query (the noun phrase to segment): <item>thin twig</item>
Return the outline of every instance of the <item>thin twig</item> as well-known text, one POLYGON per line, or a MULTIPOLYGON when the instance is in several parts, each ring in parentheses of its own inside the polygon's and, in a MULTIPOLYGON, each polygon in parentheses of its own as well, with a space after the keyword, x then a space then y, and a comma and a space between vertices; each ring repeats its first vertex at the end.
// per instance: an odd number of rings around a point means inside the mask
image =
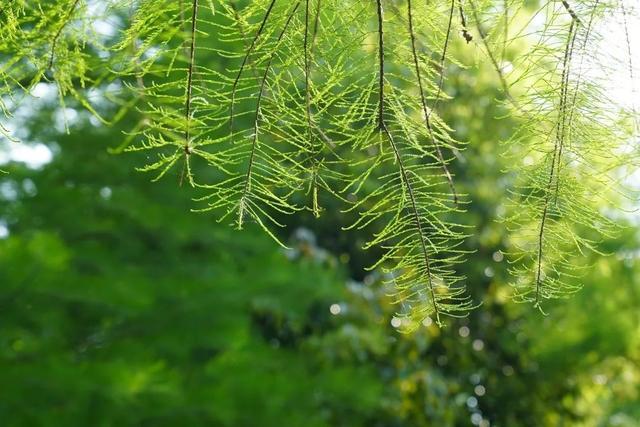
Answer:
POLYGON ((187 81, 185 105, 185 118, 186 122, 185 139, 185 147, 184 147, 186 154, 190 154, 189 146, 191 137, 190 132, 190 128, 192 104, 192 99, 193 77, 196 65, 195 63, 196 45, 197 22, 198 0, 193 0, 192 7, 191 28, 190 35, 191 41, 189 53, 189 61, 187 73, 187 81))
POLYGON ((503 71, 494 55, 492 50, 489 45, 487 35, 484 30, 479 19, 478 11, 473 0, 469 0, 474 20, 480 37, 488 56, 496 71, 505 95, 508 100, 517 108, 519 108, 517 101, 511 96, 508 84, 504 75, 503 71))
MULTIPOLYGON (((191 125, 192 101, 193 77, 196 65, 195 63, 197 24, 198 0, 193 0, 191 22, 189 60, 187 72, 187 82, 185 100, 185 129, 184 156, 184 165, 180 180, 180 187, 182 184, 186 173, 187 173, 189 158, 192 152, 191 139, 191 125)), ((189 176, 189 180, 191 181, 191 176, 189 176)))
POLYGON ((60 26, 53 37, 51 46, 49 63, 48 64, 48 69, 52 68, 54 60, 56 46, 59 38, 63 30, 69 22, 70 19, 78 4, 80 0, 75 0, 72 5, 67 12, 67 13, 60 26))
POLYGON ((378 126, 381 131, 384 127, 384 77, 385 79, 384 70, 384 48, 383 25, 383 12, 381 0, 376 0, 377 8, 378 30, 379 54, 379 74, 378 95, 379 99, 378 118, 378 126))
MULTIPOLYGON (((583 66, 586 50, 586 46, 591 34, 591 30, 593 22, 595 16, 595 12, 599 4, 599 0, 595 0, 594 6, 591 11, 589 21, 587 25, 585 34, 584 39, 582 43, 581 49, 582 55, 581 53, 580 62, 578 68, 578 74, 576 78, 576 83, 569 112, 569 131, 571 134, 573 118, 577 102, 577 96, 582 82, 583 66)), ((571 140, 571 135, 569 139, 571 140)))
POLYGON ((425 125, 430 137, 433 146, 436 151, 439 162, 448 182, 452 195, 454 203, 458 204, 458 199, 453 180, 448 168, 440 147, 436 139, 432 128, 428 110, 422 80, 422 78, 416 46, 416 39, 413 24, 413 17, 411 0, 407 0, 409 30, 411 42, 412 53, 419 90, 423 112, 425 119, 425 125))
POLYGON ((570 15, 572 19, 573 20, 579 24, 581 24, 581 22, 575 11, 574 11, 566 0, 563 0, 561 1, 564 7, 570 15))
MULTIPOLYGON (((246 49, 248 50, 250 46, 246 38, 246 34, 244 26, 242 22, 242 19, 239 12, 237 8, 236 2, 230 2, 230 6, 232 9, 234 14, 234 18, 238 26, 238 29, 246 49)), ((260 80, 260 75, 256 67, 251 66, 251 70, 255 76, 256 80, 260 80)), ((250 58, 248 61, 249 65, 252 65, 250 58)))
POLYGON ((438 105, 443 88, 444 83, 446 54, 447 53, 450 37, 452 26, 453 17, 455 8, 455 0, 451 0, 449 16, 445 39, 439 67, 439 79, 437 91, 432 110, 427 114, 427 119, 429 119, 432 111, 436 110, 438 105))
MULTIPOLYGON (((321 0, 317 0, 316 15, 310 44, 309 45, 309 55, 312 55, 315 43, 314 42, 319 27, 318 18, 320 11, 319 7, 320 7, 321 0)), ((314 130, 329 147, 332 151, 336 147, 336 143, 324 133, 324 132, 316 123, 312 123, 314 130)), ((241 37, 245 40, 246 35, 242 21, 235 2, 232 2, 231 4, 241 37)), ((251 65, 251 69, 255 76, 258 86, 261 80, 259 72, 249 58, 247 64, 251 65)), ((250 45, 246 42, 245 49, 249 49, 250 45)))
POLYGON ((241 75, 249 57, 254 49, 257 42, 264 29, 270 15, 277 0, 271 0, 271 1, 261 23, 260 27, 256 33, 252 42, 244 57, 241 65, 233 84, 232 89, 230 111, 230 131, 231 137, 233 140, 234 118, 234 109, 235 97, 237 88, 241 75))
MULTIPOLYGON (((578 27, 581 21, 571 13, 572 21, 570 26, 563 64, 563 69, 561 83, 561 89, 559 109, 559 118, 556 133, 559 143, 558 162, 556 175, 555 202, 557 204, 560 182, 559 177, 561 166, 561 162, 566 136, 567 127, 571 130, 573 115, 573 107, 569 114, 569 122, 567 126, 567 100, 569 88, 569 82, 571 63, 576 39, 578 31, 578 27)), ((574 92, 574 101, 577 96, 578 85, 574 92)))
POLYGON ((238 228, 242 228, 244 213, 245 200, 251 190, 251 184, 253 168, 258 141, 260 116, 261 112, 261 104, 268 75, 279 44, 283 37, 292 19, 300 4, 299 0, 292 9, 288 16, 284 26, 276 41, 276 45, 267 62, 262 78, 256 104, 254 122, 254 128, 251 151, 243 190, 239 206, 238 215, 238 228))
MULTIPOLYGON (((554 180, 558 183, 558 179, 556 175, 556 159, 559 167, 563 140, 563 136, 562 119, 559 119, 550 170, 544 202, 544 205, 538 235, 538 244, 537 265, 536 280, 535 299, 534 306, 540 309, 541 300, 542 276, 542 270, 544 239, 544 233, 548 214, 551 195, 551 190, 554 180)), ((566 44, 563 65, 562 82, 560 104, 559 108, 561 116, 564 116, 566 101, 566 87, 568 83, 569 65, 573 43, 575 42, 575 35, 574 30, 578 21, 572 19, 566 44)))
POLYGON ((412 215, 415 221, 423 255, 425 273, 427 277, 427 286, 432 302, 437 325, 441 325, 440 314, 433 287, 431 272, 431 262, 427 247, 426 239, 424 235, 422 221, 418 212, 416 197, 407 172, 404 163, 403 159, 395 142, 385 123, 383 112, 384 92, 384 50, 383 27, 383 12, 381 0, 377 0, 378 29, 379 41, 379 70, 380 76, 379 85, 379 100, 380 104, 378 121, 379 130, 387 136, 397 162, 402 179, 406 187, 410 202, 412 215))
POLYGON ((309 60, 310 62, 309 45, 309 4, 310 0, 305 0, 304 45, 304 65, 305 87, 305 98, 306 116, 308 124, 309 140, 312 138, 312 124, 310 90, 310 67, 309 60))
POLYGON ((503 31, 503 39, 501 57, 502 61, 505 61, 507 43, 509 31, 509 0, 503 0, 503 18, 504 22, 503 31))
POLYGON ((633 55, 632 53, 630 37, 628 24, 627 19, 627 12, 623 1, 620 1, 621 11, 622 11, 623 23, 625 35, 627 51, 629 74, 631 84, 632 100, 633 98, 631 109, 634 125, 634 131, 638 133, 640 126, 638 121, 638 117, 636 109, 636 96, 635 98, 636 91, 636 87, 634 73, 633 55))
MULTIPOLYGON (((309 34, 310 0, 305 0, 304 42, 304 64, 305 86, 305 106, 307 123, 308 141, 312 151, 311 160, 313 167, 311 187, 312 195, 312 209, 313 213, 316 218, 320 216, 320 208, 318 202, 318 189, 317 176, 319 163, 315 156, 317 155, 313 141, 313 121, 311 108, 310 67, 310 50, 313 46, 310 46, 309 34)), ((316 13, 316 20, 314 30, 317 31, 317 22, 318 16, 316 13)), ((312 39, 315 40, 315 32, 312 39)))
POLYGON ((469 32, 467 26, 466 18, 464 12, 462 4, 462 0, 458 0, 458 6, 459 12, 462 28, 462 34, 464 38, 467 43, 471 42, 473 39, 472 35, 469 32))
POLYGON ((312 50, 315 43, 316 38, 319 28, 320 23, 321 3, 322 0, 317 0, 316 9, 313 28, 312 35, 312 43, 311 41, 312 50))

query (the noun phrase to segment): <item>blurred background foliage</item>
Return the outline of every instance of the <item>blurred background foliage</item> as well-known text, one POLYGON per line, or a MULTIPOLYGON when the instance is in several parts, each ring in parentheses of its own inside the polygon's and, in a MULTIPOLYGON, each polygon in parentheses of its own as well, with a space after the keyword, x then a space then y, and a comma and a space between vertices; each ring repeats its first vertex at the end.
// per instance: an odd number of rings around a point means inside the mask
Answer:
MULTIPOLYGON (((0 425, 5 426, 499 426, 640 426, 640 289, 639 240, 633 217, 619 219, 626 232, 599 245, 610 256, 592 256, 582 291, 573 298, 546 305, 547 316, 509 300, 507 265, 501 251, 510 245, 504 226, 495 220, 504 214, 506 197, 514 178, 503 172, 500 142, 511 134, 516 124, 502 116, 500 83, 490 65, 475 67, 449 66, 446 92, 457 101, 441 104, 443 118, 455 128, 455 138, 469 142, 454 166, 457 185, 468 197, 467 214, 459 218, 470 226, 469 260, 460 267, 474 300, 483 303, 465 319, 451 319, 443 330, 430 323, 411 334, 398 333, 394 307, 377 272, 364 271, 378 256, 360 249, 367 236, 339 229, 352 221, 335 199, 323 198, 324 214, 318 222, 305 212, 288 218, 283 234, 292 249, 282 250, 255 228, 237 233, 206 215, 188 212, 198 191, 178 184, 178 174, 155 184, 134 168, 145 162, 145 154, 109 154, 141 118, 132 110, 114 127, 103 127, 71 100, 68 105, 70 134, 65 133, 56 99, 27 104, 21 123, 25 144, 45 144, 53 154, 51 162, 35 167, 33 163, 6 160, 0 180, 0 425)), ((469 51, 469 66, 478 60, 480 47, 457 40, 454 48, 469 51)), ((1 149, 8 153, 12 143, 4 141, 1 149)))

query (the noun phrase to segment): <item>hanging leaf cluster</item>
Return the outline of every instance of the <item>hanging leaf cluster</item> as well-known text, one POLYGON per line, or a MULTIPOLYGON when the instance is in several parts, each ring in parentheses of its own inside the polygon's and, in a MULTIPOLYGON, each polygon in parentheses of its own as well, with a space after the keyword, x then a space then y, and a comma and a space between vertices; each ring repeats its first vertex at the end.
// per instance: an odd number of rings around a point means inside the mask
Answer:
MULTIPOLYGON (((464 242, 471 231, 456 221, 469 200, 458 191, 452 166, 465 145, 438 113, 444 104, 458 102, 446 89, 447 69, 468 66, 456 53, 468 47, 484 54, 479 66, 490 66, 499 85, 505 113, 521 124, 507 141, 495 141, 496 155, 512 156, 510 173, 517 176, 508 212, 502 219, 510 231, 514 299, 540 307, 544 300, 567 296, 579 289, 579 258, 596 249, 600 238, 616 231, 609 213, 615 202, 603 198, 621 182, 620 171, 633 162, 631 145, 637 122, 634 105, 623 105, 608 96, 604 77, 608 69, 624 67, 633 83, 634 64, 630 49, 625 57, 612 57, 606 48, 607 30, 614 21, 630 46, 628 24, 636 11, 624 2, 591 0, 535 2, 520 0, 257 0, 251 1, 215 0, 48 0, 12 0, 0 8, 0 109, 8 121, 14 108, 42 82, 56 84, 61 105, 71 99, 107 124, 120 119, 128 109, 136 109, 141 120, 123 139, 117 151, 146 152, 150 161, 139 168, 157 179, 170 176, 200 192, 193 209, 210 213, 239 229, 254 222, 282 246, 282 217, 305 210, 321 217, 327 197, 336 198, 358 218, 347 228, 367 230, 371 237, 365 246, 381 249, 382 255, 375 266, 392 286, 404 328, 411 329, 430 319, 441 325, 443 316, 463 316, 475 305, 468 297, 457 265, 465 262, 464 242), (107 119, 96 96, 105 97, 115 107, 107 119)), ((5 139, 13 138, 7 126, 1 129, 5 139)))

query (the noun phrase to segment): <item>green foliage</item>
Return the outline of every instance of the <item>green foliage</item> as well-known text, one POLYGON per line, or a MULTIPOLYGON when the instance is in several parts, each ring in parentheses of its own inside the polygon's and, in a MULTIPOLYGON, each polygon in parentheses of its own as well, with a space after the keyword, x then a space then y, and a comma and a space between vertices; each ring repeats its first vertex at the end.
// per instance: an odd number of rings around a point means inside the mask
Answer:
MULTIPOLYGON (((336 200, 325 201, 326 213, 317 220, 310 211, 308 223, 318 227, 317 242, 307 229, 286 240, 289 251, 280 250, 248 223, 245 233, 236 233, 203 215, 183 215, 197 190, 168 179, 151 185, 145 175, 130 173, 145 155, 111 156, 105 150, 140 118, 129 114, 117 128, 97 127, 85 111, 70 123, 70 135, 51 125, 58 113, 54 99, 48 109, 34 108, 28 118, 28 140, 47 142, 56 153, 51 164, 34 170, 17 161, 2 166, 11 173, 0 178, 0 222, 6 224, 10 235, 0 239, 0 418, 6 426, 167 425, 212 426, 469 426, 472 421, 509 426, 634 426, 639 415, 640 371, 638 304, 640 270, 636 232, 599 242, 598 251, 616 253, 614 257, 589 256, 596 263, 584 279, 585 290, 563 304, 548 303, 546 317, 508 300, 509 267, 500 252, 510 245, 508 232, 492 218, 504 202, 512 177, 501 172, 507 160, 495 156, 495 136, 509 134, 515 121, 495 119, 504 109, 492 100, 501 87, 492 70, 452 71, 445 89, 470 107, 463 115, 451 104, 442 105, 442 116, 460 128, 460 138, 471 141, 460 157, 465 168, 453 168, 458 189, 472 200, 464 214, 474 229, 463 248, 477 248, 459 268, 476 300, 484 300, 483 307, 438 329, 434 322, 405 335, 398 332, 392 288, 376 270, 356 281, 347 278, 347 267, 354 276, 362 273, 356 257, 364 264, 375 262, 375 250, 362 253, 359 242, 368 237, 366 231, 334 232, 342 223, 357 220, 357 212, 339 214, 336 200), (321 247, 333 245, 330 254, 321 247)), ((306 220, 304 213, 289 217, 289 229, 297 229, 306 220)))
POLYGON ((573 279, 581 274, 573 259, 576 255, 596 250, 599 239, 614 232, 616 225, 602 207, 615 205, 610 189, 621 187, 620 164, 631 163, 631 156, 624 155, 633 135, 618 105, 604 93, 604 85, 594 73, 603 57, 594 40, 603 40, 602 29, 597 26, 598 17, 613 13, 612 5, 602 2, 587 5, 576 3, 573 9, 566 3, 549 15, 544 26, 557 35, 553 40, 536 46, 529 56, 516 65, 516 69, 528 69, 534 66, 558 70, 541 78, 535 74, 519 73, 529 88, 519 103, 517 115, 523 122, 521 129, 510 140, 515 157, 512 161, 519 176, 512 201, 514 213, 507 218, 507 224, 513 232, 513 273, 517 300, 534 303, 539 308, 545 299, 566 297, 582 287, 573 279), (562 58, 559 65, 550 58, 562 58))
MULTIPOLYGON (((498 141, 509 139, 518 125, 539 125, 507 113, 511 103, 491 61, 479 61, 487 53, 468 2, 464 1, 470 44, 460 35, 459 12, 455 11, 442 97, 432 118, 438 130, 448 125, 465 147, 452 140, 440 146, 465 212, 453 205, 449 184, 425 122, 419 121, 421 105, 407 24, 403 2, 386 2, 386 123, 408 170, 424 167, 424 180, 439 183, 424 196, 448 205, 444 218, 467 235, 456 249, 466 253, 465 262, 454 265, 474 301, 484 302, 466 318, 448 320, 442 329, 429 319, 411 333, 399 334, 407 329, 390 277, 379 269, 363 274, 363 266, 376 264, 384 249, 360 250, 373 232, 386 229, 388 214, 364 228, 342 231, 389 197, 407 207, 400 184, 398 193, 376 188, 400 177, 389 137, 376 131, 378 78, 370 78, 379 58, 374 5, 363 4, 372 23, 365 35, 368 48, 349 47, 363 61, 344 78, 355 88, 344 95, 346 109, 362 95, 364 122, 340 137, 341 125, 324 117, 314 129, 317 147, 333 140, 333 151, 302 159, 320 168, 317 175, 296 173, 304 183, 292 197, 292 204, 310 207, 276 219, 288 226, 277 235, 291 250, 279 250, 247 219, 244 233, 236 233, 201 214, 184 215, 192 200, 212 190, 178 185, 182 172, 181 157, 160 183, 150 184, 146 175, 130 172, 137 166, 158 160, 158 148, 112 157, 106 147, 138 146, 148 138, 130 129, 161 133, 150 108, 162 102, 145 93, 145 87, 176 80, 175 123, 168 123, 176 142, 184 142, 184 99, 189 53, 177 52, 173 74, 166 78, 160 56, 156 75, 144 74, 140 83, 126 48, 119 49, 112 68, 131 66, 120 86, 99 85, 90 99, 103 99, 114 92, 141 111, 129 111, 115 127, 103 127, 71 96, 67 101, 69 135, 64 135, 63 112, 54 98, 26 99, 7 125, 28 145, 48 144, 54 161, 38 170, 5 158, 4 151, 20 146, 2 141, 3 167, 10 173, 0 176, 0 422, 9 426, 163 425, 294 426, 467 426, 471 424, 513 426, 635 426, 639 417, 640 350, 638 233, 596 236, 578 226, 573 231, 593 240, 594 251, 570 257, 572 271, 586 265, 585 277, 563 279, 586 289, 567 302, 546 302, 544 317, 525 306, 509 303, 509 284, 514 280, 505 257, 522 231, 509 231, 494 218, 537 209, 531 227, 537 231, 541 201, 508 207, 508 193, 531 177, 521 173, 529 147, 541 147, 540 134, 522 129, 508 157, 500 157, 498 141), (340 189, 371 168, 355 199, 348 192, 328 198, 329 189, 340 189), (399 118, 397 103, 404 99, 414 113, 399 118), (419 148, 433 154, 422 167, 414 155, 419 148), (344 199, 357 204, 371 193, 371 199, 344 213, 344 199), (341 140, 357 136, 360 151, 341 140), (419 144, 403 134, 414 127, 419 144), (318 209, 314 209, 313 188, 318 188, 318 209)), ((210 66, 233 82, 248 43, 260 24, 266 3, 252 2, 237 8, 260 6, 243 25, 247 35, 223 45, 232 56, 222 62, 218 53, 195 52, 198 64, 210 66)), ((572 190, 582 199, 617 198, 616 189, 595 185, 585 173, 572 190)), ((440 65, 450 3, 433 2, 441 12, 434 53, 425 49, 420 56, 440 65)), ((255 97, 238 95, 236 133, 252 127, 255 97)), ((224 175, 194 155, 191 170, 198 183, 218 182, 224 175)), ((488 45, 500 60, 502 30, 482 21, 488 45)), ((438 68, 424 66, 421 74, 430 99, 437 95, 438 68)), ((116 117, 122 104, 96 103, 104 117, 116 117)), ((274 22, 282 22, 293 5, 278 1, 274 22)), ((479 16, 490 21, 503 14, 475 3, 479 16)), ((504 52, 508 60, 528 47, 515 40, 504 52)), ((245 69, 243 85, 255 87, 253 59, 245 69)), ((186 12, 181 36, 171 43, 189 40, 190 16, 186 12)), ((294 93, 302 123, 306 123, 305 99, 294 93)), ((568 20, 554 50, 562 56, 568 20)), ((602 210, 618 226, 626 226, 626 219, 602 210)), ((517 86, 508 88, 513 98, 526 105, 517 86)), ((412 2, 418 18, 426 9, 425 2, 412 2)), ((43 83, 37 93, 58 92, 54 85, 43 83)), ((211 94, 229 103, 230 91, 211 94)), ((510 12, 514 24, 529 15, 510 12)), ((231 14, 216 3, 217 18, 231 14)), ((272 43, 283 26, 269 29, 272 43)), ((220 138, 227 138, 228 122, 220 127, 220 138)), ((550 158, 539 174, 548 179, 550 158)), ((430 30, 417 37, 417 47, 430 35, 430 30)), ((336 17, 354 22, 358 13, 336 17)), ((276 111, 269 95, 261 102, 276 111)), ((572 195, 561 188, 559 201, 572 195)), ((251 145, 250 133, 238 144, 251 145)), ((171 154, 179 145, 159 149, 171 154)), ((298 74, 301 95, 305 75, 298 74)), ((326 20, 337 15, 325 8, 326 20)), ((228 171, 245 170, 246 162, 228 171)), ((336 66, 320 61, 313 67, 336 66)), ((197 31, 210 31, 204 21, 197 31)), ((542 163, 543 152, 531 158, 542 163)), ((209 92, 193 88, 199 97, 209 92)), ((328 36, 315 43, 332 43, 328 36)))
MULTIPOLYGON (((326 192, 344 199, 356 199, 348 209, 361 211, 361 217, 351 227, 361 228, 372 223, 383 224, 367 246, 381 246, 387 252, 374 266, 383 265, 397 286, 397 300, 406 307, 407 326, 414 327, 431 315, 440 323, 440 315, 466 311, 469 307, 453 266, 464 259, 457 248, 463 235, 447 217, 447 213, 457 211, 445 189, 454 187, 441 148, 451 149, 458 144, 448 136, 449 129, 427 106, 427 99, 442 96, 440 86, 427 87, 426 78, 435 74, 420 55, 413 23, 427 16, 436 19, 423 5, 412 8, 411 28, 404 25, 404 20, 379 23, 377 34, 399 32, 392 55, 383 50, 384 39, 375 44, 362 16, 377 17, 376 8, 368 4, 324 1, 321 5, 254 2, 240 13, 237 8, 224 4, 218 10, 191 3, 191 30, 182 33, 171 20, 159 20, 142 8, 119 46, 124 50, 141 37, 139 59, 149 47, 162 47, 149 65, 145 84, 139 96, 151 107, 143 111, 148 124, 140 131, 143 141, 127 150, 160 150, 159 158, 142 170, 158 171, 158 179, 182 162, 181 179, 210 192, 199 200, 208 204, 202 210, 220 211, 222 220, 229 218, 240 229, 248 219, 256 222, 270 235, 278 240, 271 227, 281 225, 280 217, 303 209, 291 196, 305 191, 312 199, 305 205, 320 216, 319 193, 326 192), (191 165, 193 157, 205 160, 217 178, 216 184, 201 183, 194 176, 191 165), (422 88, 415 94, 394 90, 394 81, 407 81, 406 72, 414 73, 422 88), (209 65, 214 55, 230 60, 231 72, 222 74, 209 65), (367 79, 367 68, 373 68, 387 57, 394 70, 378 70, 378 79, 367 79), (222 42, 213 49, 206 42, 212 33, 222 42), (411 46, 404 45, 406 36, 414 37, 411 46), (373 49, 362 49, 361 43, 370 44, 373 49), (166 27, 154 27, 156 20, 166 27), (239 41, 246 49, 236 49, 239 41), (237 126, 248 121, 252 126, 237 126), (356 156, 343 155, 351 150, 356 156), (362 21, 362 28, 352 25, 362 21)), ((451 30, 444 26, 428 41, 443 50, 451 30)), ((177 9, 166 12, 175 19, 189 11, 177 9)), ((142 67, 130 61, 133 74, 142 67)), ((155 10, 164 10, 157 4, 148 6, 155 10)))
MULTIPOLYGON (((2 317, 0 416, 3 425, 105 425, 147 423, 158 425, 254 425, 257 416, 261 425, 335 425, 323 416, 309 417, 321 404, 333 407, 327 417, 343 418, 358 417, 377 403, 381 390, 370 367, 360 367, 355 363, 335 365, 323 362, 309 336, 314 329, 330 327, 328 305, 345 292, 339 275, 311 259, 293 264, 266 239, 246 234, 238 235, 203 218, 180 215, 189 197, 173 185, 150 188, 144 177, 130 177, 131 162, 124 162, 74 136, 60 139, 66 152, 40 173, 12 166, 10 180, 30 181, 39 193, 21 193, 8 210, 3 200, 1 217, 11 223, 12 236, 0 241, 0 270, 2 317), (313 390, 317 400, 307 398, 294 408, 286 404, 313 390), (352 381, 367 387, 356 394, 344 385, 352 381), (56 187, 61 177, 66 184, 56 187), (273 399, 260 398, 273 393, 273 399)), ((94 143, 105 148, 114 134, 93 131, 94 143)))
POLYGON ((573 259, 597 248, 597 242, 617 227, 604 206, 615 206, 608 189, 619 184, 621 168, 630 163, 627 148, 636 123, 635 110, 606 99, 603 85, 591 71, 625 64, 633 76, 633 62, 598 55, 608 15, 622 15, 628 45, 627 17, 636 12, 616 2, 585 1, 537 3, 520 0, 500 2, 485 0, 423 2, 316 0, 289 2, 261 0, 251 2, 142 0, 137 2, 107 1, 95 6, 83 0, 44 2, 21 0, 2 9, 0 80, 0 104, 6 116, 41 82, 55 82, 63 109, 70 98, 105 123, 118 121, 134 105, 141 118, 115 151, 148 152, 149 161, 138 169, 155 173, 155 181, 175 170, 180 182, 199 189, 195 210, 216 212, 217 218, 240 229, 252 221, 284 247, 281 229, 287 215, 309 210, 318 218, 328 196, 346 202, 340 209, 359 214, 346 229, 367 229, 370 236, 364 246, 380 253, 370 268, 379 268, 395 287, 394 298, 407 331, 433 319, 440 326, 443 315, 463 316, 473 307, 459 269, 469 251, 463 209, 468 201, 456 188, 452 165, 465 146, 453 136, 453 126, 440 116, 444 104, 459 102, 444 89, 447 67, 467 65, 465 49, 451 49, 462 41, 481 47, 501 86, 506 115, 519 119, 519 130, 505 136, 511 170, 518 175, 505 221, 512 233, 509 254, 516 301, 531 302, 540 309, 543 301, 574 293, 581 285, 575 280, 581 268, 573 259), (104 118, 92 96, 103 95, 112 101, 111 119, 104 118), (115 19, 113 35, 98 34, 95 26, 106 19, 115 19))
MULTIPOLYGON (((36 2, 21 0, 9 2, 0 12, 3 28, 0 34, 0 51, 3 59, 0 65, 0 109, 8 117, 26 95, 41 81, 52 81, 57 85, 60 103, 64 108, 66 99, 70 96, 81 103, 83 107, 100 117, 95 107, 83 89, 101 85, 106 77, 113 77, 107 72, 90 72, 105 66, 106 62, 100 59, 109 52, 104 44, 104 36, 100 35, 93 24, 110 15, 110 8, 90 7, 84 0, 68 0, 56 2, 36 2)), ((3 134, 10 136, 4 128, 3 134)))

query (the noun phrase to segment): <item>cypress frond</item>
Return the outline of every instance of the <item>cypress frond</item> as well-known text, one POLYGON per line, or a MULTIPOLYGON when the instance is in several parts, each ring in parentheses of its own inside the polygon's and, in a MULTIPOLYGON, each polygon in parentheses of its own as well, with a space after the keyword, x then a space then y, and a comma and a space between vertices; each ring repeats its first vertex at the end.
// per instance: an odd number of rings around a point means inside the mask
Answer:
POLYGON ((552 10, 547 16, 546 26, 562 35, 557 42, 541 44, 539 52, 533 52, 529 59, 546 62, 555 55, 559 63, 541 78, 526 80, 531 87, 520 103, 522 109, 517 113, 524 123, 511 142, 511 150, 527 163, 514 162, 521 177, 511 202, 515 212, 507 219, 513 248, 511 256, 516 301, 529 302, 541 310, 544 300, 567 297, 580 289, 580 276, 588 267, 583 260, 587 251, 599 252, 598 243, 603 236, 610 236, 617 228, 602 207, 613 205, 606 197, 620 183, 615 171, 625 160, 621 155, 629 138, 627 129, 620 124, 616 111, 619 107, 603 93, 597 79, 589 75, 590 60, 598 56, 591 49, 593 39, 598 37, 595 27, 599 18, 614 11, 613 6, 596 1, 590 5, 562 1, 559 9, 552 10), (524 152, 520 142, 533 136, 534 143, 528 142, 524 152))
MULTIPOLYGON (((457 189, 455 156, 465 147, 442 116, 444 102, 460 103, 446 85, 448 66, 464 74, 472 52, 481 52, 503 95, 503 112, 521 124, 505 144, 515 182, 509 202, 512 206, 505 220, 509 232, 515 300, 532 303, 541 310, 544 300, 564 297, 578 290, 587 251, 599 252, 600 237, 615 232, 615 225, 604 208, 616 205, 605 197, 619 186, 619 169, 630 165, 628 141, 639 131, 636 105, 626 108, 609 99, 602 81, 593 70, 623 67, 633 80, 635 69, 630 47, 628 17, 638 11, 617 1, 565 0, 534 6, 526 0, 445 0, 431 1, 353 0, 245 1, 105 0, 99 10, 88 0, 12 1, 0 8, 0 114, 7 118, 39 83, 57 85, 62 112, 69 101, 110 125, 134 105, 140 118, 115 151, 144 152, 150 161, 138 169, 153 173, 156 180, 173 174, 179 184, 186 180, 200 195, 196 210, 216 213, 220 220, 242 229, 252 221, 283 246, 283 217, 306 209, 320 217, 327 196, 348 204, 344 211, 358 215, 349 229, 366 229, 371 236, 365 247, 382 249, 383 255, 372 267, 384 270, 407 331, 431 317, 440 326, 445 315, 460 316, 473 308, 457 269, 465 258, 466 228, 456 222, 467 200, 457 189), (620 14, 629 57, 622 60, 598 52, 605 16, 620 14), (111 17, 113 35, 99 35, 94 26, 111 17)), ((11 138, 7 127, 0 124, 0 137, 11 138)))
MULTIPOLYGON (((385 66, 385 21, 381 0, 376 2, 378 51, 378 66, 376 119, 363 127, 357 146, 363 150, 376 153, 369 166, 356 181, 364 182, 376 178, 377 186, 351 208, 360 210, 360 218, 350 227, 361 228, 373 223, 379 223, 381 227, 365 247, 379 246, 385 250, 384 256, 372 267, 381 267, 388 275, 388 281, 394 285, 395 300, 401 308, 404 330, 411 330, 419 326, 426 319, 432 317, 438 325, 442 325, 442 315, 462 315, 472 307, 458 276, 455 271, 455 265, 463 261, 464 253, 458 247, 464 236, 457 225, 447 221, 446 214, 455 211, 446 194, 438 191, 442 178, 448 181, 449 175, 437 144, 433 143, 433 131, 429 119, 413 35, 410 39, 409 51, 418 77, 418 96, 409 105, 422 113, 427 125, 421 124, 404 112, 409 99, 394 90, 387 90, 391 85, 387 77, 385 66), (415 139, 416 134, 424 135, 426 140, 431 142, 429 150, 415 139), (428 155, 436 158, 435 165, 424 161, 428 155)), ((413 15, 410 1, 407 6, 409 31, 413 34, 413 15)))

